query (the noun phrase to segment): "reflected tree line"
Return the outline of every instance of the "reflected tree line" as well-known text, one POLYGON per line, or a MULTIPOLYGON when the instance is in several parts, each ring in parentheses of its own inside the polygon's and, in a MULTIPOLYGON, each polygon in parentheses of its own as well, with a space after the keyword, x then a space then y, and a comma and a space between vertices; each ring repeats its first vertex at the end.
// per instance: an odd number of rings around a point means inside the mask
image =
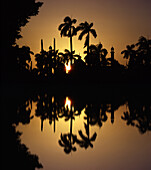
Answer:
POLYGON ((41 132, 44 128, 44 121, 49 120, 49 124, 53 127, 55 133, 57 124, 62 118, 64 121, 69 123, 69 132, 63 133, 60 134, 60 138, 58 141, 59 145, 63 148, 65 153, 68 154, 73 151, 74 153, 77 149, 77 146, 81 147, 86 149, 90 147, 93 148, 93 144, 97 137, 97 133, 95 131, 92 135, 90 132, 90 128, 93 126, 97 126, 101 128, 106 121, 110 118, 111 123, 114 124, 115 112, 120 106, 126 104, 128 109, 122 113, 121 119, 129 126, 133 126, 137 128, 141 134, 143 134, 151 130, 151 104, 145 99, 141 100, 128 98, 127 100, 123 97, 117 100, 103 99, 101 97, 97 99, 97 103, 95 99, 88 100, 85 98, 84 100, 77 96, 71 96, 69 97, 56 95, 45 93, 40 93, 42 94, 32 96, 32 97, 27 99, 24 104, 18 106, 16 118, 16 125, 20 122, 24 124, 28 124, 35 116, 41 118, 41 132), (84 131, 80 128, 77 134, 73 134, 73 121, 75 121, 76 117, 81 115, 81 114, 84 109, 83 125, 84 131), (31 116, 32 102, 35 102, 37 107, 36 106, 35 115, 31 116))

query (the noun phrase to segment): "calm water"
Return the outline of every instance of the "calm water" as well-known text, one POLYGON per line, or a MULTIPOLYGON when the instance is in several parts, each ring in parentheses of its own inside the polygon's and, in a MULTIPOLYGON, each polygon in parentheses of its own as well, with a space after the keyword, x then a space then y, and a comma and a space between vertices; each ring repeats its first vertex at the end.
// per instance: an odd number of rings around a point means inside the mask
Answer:
POLYGON ((116 100, 97 98, 90 98, 90 99, 78 97, 64 96, 55 96, 46 94, 42 94, 28 99, 18 106, 17 111, 18 115, 21 114, 27 121, 20 121, 20 122, 16 127, 17 131, 22 132, 21 141, 23 143, 29 148, 30 152, 37 155, 45 170, 72 170, 112 170, 110 169, 121 170, 133 169, 147 170, 151 169, 151 103, 147 102, 142 99, 137 101, 129 99, 129 100, 122 99, 116 100), (29 117, 28 121, 26 117, 27 113, 29 117))

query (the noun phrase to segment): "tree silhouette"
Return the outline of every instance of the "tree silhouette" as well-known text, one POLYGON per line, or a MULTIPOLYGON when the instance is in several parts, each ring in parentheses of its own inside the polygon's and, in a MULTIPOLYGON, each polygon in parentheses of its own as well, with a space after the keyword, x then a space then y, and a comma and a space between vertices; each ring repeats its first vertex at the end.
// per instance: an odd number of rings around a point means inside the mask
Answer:
POLYGON ((40 2, 35 2, 35 0, 27 0, 17 1, 19 0, 7 1, 3 0, 2 3, 4 8, 0 8, 4 10, 2 14, 3 14, 3 21, 4 23, 2 25, 2 35, 5 36, 3 42, 6 47, 11 46, 15 44, 16 43, 16 39, 18 39, 22 37, 20 33, 21 31, 21 27, 24 27, 29 21, 31 17, 31 16, 35 16, 39 13, 39 9, 42 5, 44 3, 40 2), (4 43, 5 41, 6 43, 6 44, 4 43))
POLYGON ((22 46, 22 48, 18 48, 17 53, 17 62, 19 67, 19 71, 29 70, 30 69, 29 64, 31 60, 31 54, 34 55, 34 54, 31 50, 30 52, 30 47, 26 46, 22 46))
POLYGON ((76 35, 75 27, 72 25, 74 24, 78 21, 76 19, 72 19, 68 16, 64 18, 64 23, 60 24, 58 28, 58 29, 60 32, 61 38, 63 36, 71 38, 70 39, 70 46, 71 56, 70 61, 71 59, 71 66, 72 64, 72 58, 73 60, 72 51, 73 50, 72 43, 72 38, 75 34, 76 35))
POLYGON ((89 118, 90 120, 91 108, 88 106, 90 105, 87 105, 85 113, 86 113, 87 117, 87 123, 88 124, 84 123, 86 134, 86 136, 85 136, 80 129, 79 134, 82 140, 77 139, 77 143, 81 146, 79 147, 84 147, 86 150, 90 145, 91 149, 93 146, 92 142, 95 141, 95 140, 97 136, 96 132, 91 136, 93 137, 90 137, 90 133, 89 128, 90 122, 89 118))
MULTIPOLYGON (((84 45, 84 49, 87 45, 87 53, 88 59, 89 57, 89 46, 90 42, 89 44, 90 40, 90 32, 96 39, 97 35, 96 32, 93 28, 92 30, 93 24, 94 23, 89 24, 88 22, 83 22, 85 23, 80 23, 78 27, 76 28, 76 32, 81 31, 82 31, 79 36, 79 40, 82 40, 83 36, 86 35, 86 39, 84 45)), ((89 59, 88 60, 88 66, 89 64, 89 59)))
POLYGON ((139 61, 138 59, 139 64, 142 64, 146 66, 150 66, 151 64, 151 39, 148 39, 142 36, 141 36, 138 41, 138 43, 136 43, 137 48, 138 47, 137 51, 138 57, 139 61))
POLYGON ((135 46, 134 44, 130 45, 127 45, 126 47, 127 49, 122 51, 121 54, 124 54, 124 58, 129 59, 128 67, 131 68, 135 65, 136 61, 136 51, 134 50, 135 46))
MULTIPOLYGON (((20 51, 15 47, 16 43, 16 40, 21 38, 22 37, 21 32, 21 28, 25 26, 30 20, 31 16, 35 16, 39 13, 39 9, 42 5, 44 3, 40 2, 34 2, 37 0, 21 0, 23 1, 16 0, 10 1, 6 0, 2 0, 1 5, 1 13, 2 15, 1 20, 1 48, 1 55, 6 57, 2 57, 2 62, 0 63, 4 63, 1 66, 3 73, 4 77, 4 81, 8 81, 9 80, 14 81, 23 80, 23 77, 29 77, 29 75, 27 76, 20 75, 20 73, 18 69, 17 59, 17 55, 20 51)), ((20 56, 20 64, 24 60, 22 56, 20 56)))
POLYGON ((74 136, 72 133, 72 135, 68 133, 69 134, 62 134, 61 132, 60 138, 61 138, 58 142, 61 147, 64 147, 64 151, 67 155, 68 154, 72 151, 76 152, 74 151, 76 151, 76 147, 72 145, 76 144, 75 143, 77 138, 75 134, 74 136))
MULTIPOLYGON (((101 48, 104 46, 100 43, 96 45, 91 44, 89 48, 90 48, 90 57, 93 59, 90 59, 93 66, 100 66, 104 67, 102 66, 107 66, 108 62, 106 58, 106 57, 108 53, 106 49, 105 48, 101 48)), ((85 58, 87 61, 87 56, 85 58)))
POLYGON ((63 134, 62 136, 62 132, 60 137, 62 138, 58 141, 58 142, 61 147, 64 147, 64 152, 68 154, 72 151, 76 151, 76 147, 73 146, 75 143, 77 139, 77 136, 72 134, 72 130, 73 126, 72 121, 74 119, 73 112, 74 114, 73 109, 71 104, 71 108, 69 110, 68 106, 64 109, 68 112, 63 112, 68 114, 62 114, 62 116, 60 117, 66 116, 65 120, 67 121, 70 117, 70 133, 66 134, 63 134))

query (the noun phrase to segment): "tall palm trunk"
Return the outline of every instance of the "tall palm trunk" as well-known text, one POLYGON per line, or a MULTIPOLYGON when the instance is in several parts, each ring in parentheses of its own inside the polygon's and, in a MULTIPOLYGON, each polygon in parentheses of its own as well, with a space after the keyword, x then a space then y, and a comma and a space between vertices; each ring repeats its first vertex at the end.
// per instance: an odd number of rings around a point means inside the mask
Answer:
POLYGON ((71 104, 71 109, 70 113, 71 115, 70 128, 70 137, 69 135, 70 139, 69 137, 70 143, 70 148, 72 144, 71 142, 73 141, 71 141, 72 139, 72 118, 73 114, 72 110, 72 106, 71 104))
POLYGON ((71 116, 70 127, 70 138, 72 135, 72 119, 73 115, 72 108, 72 104, 71 107, 71 111, 70 112, 71 116))
POLYGON ((88 63, 89 61, 88 66, 90 66, 90 62, 89 49, 89 37, 90 39, 89 35, 89 31, 88 33, 88 40, 87 51, 88 61, 88 63))
POLYGON ((55 37, 54 40, 54 75, 56 72, 56 50, 55 37))
POLYGON ((70 58, 71 62, 71 67, 72 65, 72 61, 73 57, 72 52, 73 48, 72 50, 72 40, 71 27, 70 28, 70 48, 71 54, 70 58))

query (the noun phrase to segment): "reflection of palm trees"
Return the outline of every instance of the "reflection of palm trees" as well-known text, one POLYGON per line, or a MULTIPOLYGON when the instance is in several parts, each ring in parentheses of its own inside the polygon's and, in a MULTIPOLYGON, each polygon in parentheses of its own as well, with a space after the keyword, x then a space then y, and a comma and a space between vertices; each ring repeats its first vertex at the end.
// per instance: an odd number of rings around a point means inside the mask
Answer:
POLYGON ((93 134, 91 138, 90 139, 89 130, 89 126, 85 124, 86 133, 86 137, 85 134, 84 136, 81 130, 80 129, 79 134, 82 139, 82 140, 77 139, 77 143, 81 146, 79 147, 84 147, 86 150, 89 146, 93 148, 93 146, 92 142, 95 141, 97 135, 96 132, 93 134))
POLYGON ((72 38, 75 34, 76 36, 75 27, 72 25, 75 24, 77 20, 75 19, 71 19, 68 15, 66 18, 65 16, 64 23, 60 24, 58 29, 60 30, 58 31, 62 31, 60 33, 61 37, 64 36, 66 36, 70 38, 70 44, 71 58, 70 57, 71 61, 71 66, 72 64, 72 58, 73 60, 72 51, 72 47, 73 49, 72 44, 72 38))
MULTIPOLYGON (((82 31, 79 36, 79 40, 82 40, 83 36, 86 35, 86 39, 84 45, 84 49, 87 45, 87 56, 89 57, 89 46, 90 42, 89 44, 90 38, 90 32, 96 39, 97 35, 96 32, 93 28, 92 30, 93 24, 93 23, 90 24, 86 22, 85 23, 81 23, 76 29, 76 31, 82 30, 80 31, 82 31)), ((89 59, 87 61, 88 65, 89 63, 89 59)))
POLYGON ((91 110, 89 106, 89 104, 86 108, 86 111, 85 112, 87 116, 87 123, 88 124, 84 123, 86 132, 86 135, 84 135, 80 129, 79 134, 82 139, 82 140, 77 139, 77 143, 81 146, 79 147, 84 147, 86 150, 90 145, 90 147, 94 147, 93 146, 92 142, 95 141, 97 135, 96 132, 91 136, 93 137, 90 137, 89 124, 90 124, 89 120, 90 118, 91 110))
POLYGON ((60 146, 63 147, 64 147, 64 151, 67 155, 68 154, 72 151, 76 151, 76 147, 72 145, 76 144, 75 143, 77 138, 76 135, 71 134, 73 135, 69 134, 63 134, 62 136, 62 132, 60 136, 62 138, 58 141, 60 146))
POLYGON ((20 121, 22 124, 26 124, 30 123, 30 120, 33 119, 34 116, 31 116, 31 108, 29 102, 29 100, 27 100, 27 101, 20 105, 19 106, 17 110, 16 121, 15 123, 18 124, 20 121))
POLYGON ((142 133, 142 134, 149 130, 150 132, 151 128, 151 105, 149 103, 143 104, 131 102, 128 103, 129 109, 129 111, 124 112, 124 115, 120 117, 127 122, 125 123, 128 125, 134 126, 138 128, 140 133, 142 133))
POLYGON ((38 96, 39 101, 38 99, 37 103, 36 116, 40 116, 41 120, 41 131, 43 131, 43 121, 48 117, 47 108, 46 102, 45 95, 40 95, 42 96, 38 96))
MULTIPOLYGON (((72 121, 74 119, 73 114, 73 109, 72 105, 69 106, 68 104, 67 107, 64 109, 68 111, 65 113, 69 113, 67 118, 64 120, 68 120, 70 116, 70 133, 66 134, 63 134, 63 136, 61 132, 61 139, 58 141, 60 146, 63 147, 64 147, 65 154, 66 152, 67 154, 71 152, 72 151, 76 151, 76 147, 73 147, 73 146, 75 143, 77 139, 76 135, 74 135, 72 134, 72 130, 73 126, 72 121)), ((68 115, 63 115, 66 116, 68 115)))

